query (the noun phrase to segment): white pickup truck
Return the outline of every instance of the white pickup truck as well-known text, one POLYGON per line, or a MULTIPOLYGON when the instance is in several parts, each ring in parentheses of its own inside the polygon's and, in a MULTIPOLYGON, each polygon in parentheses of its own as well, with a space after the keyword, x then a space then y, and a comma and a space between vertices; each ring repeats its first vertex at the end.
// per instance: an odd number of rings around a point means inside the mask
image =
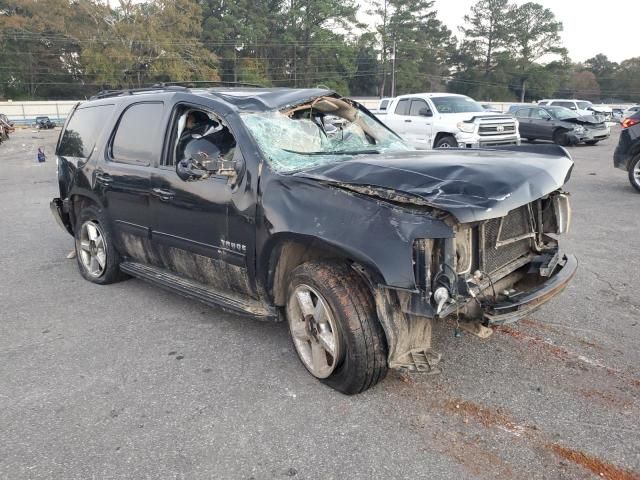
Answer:
POLYGON ((444 93, 421 93, 417 94, 397 96, 388 106, 385 113, 380 112, 375 116, 414 147, 420 149, 443 148, 476 148, 520 144, 520 137, 518 131, 518 121, 509 115, 486 111, 481 105, 470 98, 463 95, 444 93))

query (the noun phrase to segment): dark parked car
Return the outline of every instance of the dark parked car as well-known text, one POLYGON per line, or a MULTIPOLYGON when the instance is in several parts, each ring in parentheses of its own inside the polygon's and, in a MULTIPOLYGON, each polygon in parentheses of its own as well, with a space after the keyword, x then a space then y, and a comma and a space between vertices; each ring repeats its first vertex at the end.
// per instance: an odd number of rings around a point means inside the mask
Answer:
POLYGON ((286 319, 297 354, 309 373, 337 390, 350 394, 361 392, 381 381, 389 368, 432 371, 440 357, 431 347, 432 321, 453 316, 467 329, 481 335, 492 332, 485 325, 513 322, 540 307, 564 288, 577 270, 576 258, 561 254, 555 236, 568 230, 570 219, 569 199, 562 189, 574 165, 565 150, 554 146, 528 146, 502 150, 416 151, 355 102, 324 89, 167 88, 103 94, 74 108, 64 128, 56 149, 60 195, 50 203, 57 221, 74 237, 80 274, 88 281, 105 285, 132 275, 190 297, 235 312, 265 319, 286 319), (326 116, 345 120, 327 128, 326 116))
POLYGON ((640 191, 640 111, 622 121, 622 130, 620 135, 618 144, 614 153, 614 166, 628 172, 630 183, 636 190, 640 191))
POLYGON ((35 126, 39 129, 51 129, 55 128, 56 124, 50 120, 51 119, 47 116, 38 116, 35 120, 35 126))
POLYGON ((579 117, 573 112, 567 108, 554 106, 547 107, 515 105, 508 110, 518 119, 520 136, 530 141, 539 140, 550 140, 557 144, 565 146, 578 144, 583 142, 589 145, 594 145, 610 136, 610 128, 601 119, 593 116, 585 116, 579 117))

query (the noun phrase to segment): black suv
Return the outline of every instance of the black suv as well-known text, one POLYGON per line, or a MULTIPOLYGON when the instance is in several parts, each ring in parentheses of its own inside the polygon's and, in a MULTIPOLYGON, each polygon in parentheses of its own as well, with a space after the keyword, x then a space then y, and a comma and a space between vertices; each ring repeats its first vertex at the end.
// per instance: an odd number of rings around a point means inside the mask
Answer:
POLYGON ((296 352, 309 373, 347 395, 364 391, 384 378, 388 367, 418 371, 433 370, 440 356, 431 349, 432 320, 452 316, 465 329, 484 336, 492 331, 486 325, 515 321, 539 307, 566 287, 577 267, 576 258, 560 253, 555 236, 568 230, 571 214, 567 195, 561 189, 569 177, 573 164, 565 150, 554 145, 519 149, 416 152, 359 104, 325 89, 187 88, 174 86, 142 91, 107 92, 77 106, 67 120, 56 147, 60 196, 50 203, 56 219, 75 239, 78 267, 85 280, 104 285, 131 275, 224 309, 266 319, 287 319, 296 352))
POLYGON ((614 167, 627 171, 631 185, 640 192, 640 111, 622 121, 622 130, 620 135, 618 144, 614 153, 614 167))

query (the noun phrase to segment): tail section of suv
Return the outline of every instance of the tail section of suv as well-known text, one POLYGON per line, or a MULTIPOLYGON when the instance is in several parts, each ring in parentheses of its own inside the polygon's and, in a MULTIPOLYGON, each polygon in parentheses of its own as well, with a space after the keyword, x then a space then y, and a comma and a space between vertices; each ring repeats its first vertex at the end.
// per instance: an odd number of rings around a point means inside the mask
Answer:
POLYGON ((259 89, 237 88, 193 89, 170 87, 152 90, 106 93, 77 106, 68 118, 57 145, 59 196, 50 203, 56 220, 74 237, 79 271, 90 283, 107 284, 133 276, 223 309, 264 319, 286 319, 297 356, 312 376, 346 394, 362 392, 383 379, 388 368, 432 371, 440 357, 431 347, 431 328, 434 321, 452 316, 474 331, 490 332, 486 325, 517 321, 557 295, 573 277, 577 266, 575 257, 561 253, 556 236, 568 230, 571 210, 563 187, 574 165, 565 150, 549 145, 544 154, 522 149, 419 152, 412 148, 357 103, 324 89, 259 89))

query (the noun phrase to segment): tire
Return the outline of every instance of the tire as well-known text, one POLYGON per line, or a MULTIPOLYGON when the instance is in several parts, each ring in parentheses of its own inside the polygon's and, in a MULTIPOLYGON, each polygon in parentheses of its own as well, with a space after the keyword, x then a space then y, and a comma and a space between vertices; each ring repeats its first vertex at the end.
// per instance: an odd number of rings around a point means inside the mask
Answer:
POLYGON ((438 149, 439 148, 457 148, 457 142, 453 136, 447 135, 439 139, 436 143, 434 147, 434 148, 438 149))
POLYGON ((112 230, 102 209, 92 205, 83 208, 78 216, 74 232, 76 256, 78 267, 83 278, 93 283, 104 285, 127 279, 127 275, 120 271, 119 266, 121 259, 114 246, 112 230))
POLYGON ((640 155, 637 155, 631 162, 629 166, 629 179, 632 186, 640 193, 640 155))
POLYGON ((598 140, 593 140, 589 141, 586 141, 585 144, 588 145, 592 146, 597 144, 600 141, 598 140))
POLYGON ((571 144, 570 143, 567 136, 564 132, 560 131, 555 131, 552 138, 554 143, 563 146, 568 146, 571 144))
POLYGON ((323 263, 309 262, 296 267, 289 276, 287 296, 286 314, 292 341, 298 357, 309 373, 337 391, 350 395, 364 392, 385 378, 387 371, 387 348, 385 335, 377 318, 376 309, 370 293, 359 275, 346 264, 330 262, 323 263))
POLYGON ((526 138, 527 142, 530 143, 534 143, 536 139, 532 138, 526 138))

